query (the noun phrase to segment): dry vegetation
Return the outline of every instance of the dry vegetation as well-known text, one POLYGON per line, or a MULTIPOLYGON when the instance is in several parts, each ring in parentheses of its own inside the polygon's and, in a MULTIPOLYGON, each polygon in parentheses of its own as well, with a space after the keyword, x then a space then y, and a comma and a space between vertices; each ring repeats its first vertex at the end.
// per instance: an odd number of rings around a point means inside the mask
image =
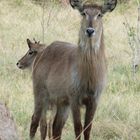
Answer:
MULTIPOLYGON (((92 139, 101 140, 139 140, 140 138, 140 72, 137 72, 135 82, 131 72, 131 50, 128 45, 127 38, 123 23, 124 21, 124 16, 126 16, 130 24, 134 26, 136 24, 137 16, 137 6, 133 1, 126 5, 119 5, 115 11, 110 14, 105 15, 104 19, 104 23, 106 51, 108 60, 108 84, 101 98, 100 102, 94 121, 92 132, 92 139)), ((17 60, 25 53, 27 49, 26 38, 31 38, 35 37, 38 40, 42 41, 42 29, 41 25, 42 19, 42 9, 40 5, 36 5, 29 0, 1 0, 0 3, 0 99, 7 104, 11 111, 17 124, 17 127, 22 140, 28 140, 30 120, 33 109, 32 82, 31 84, 31 73, 26 71, 22 71, 17 68, 16 65, 17 60)), ((69 6, 65 7, 48 3, 45 9, 45 43, 48 44, 55 40, 60 40, 77 43, 80 18, 79 13, 70 8, 69 6)), ((65 127, 62 138, 65 140, 74 140, 74 134, 71 116, 69 119, 65 127)))
POLYGON ((10 140, 8 139, 13 140, 18 140, 17 132, 16 128, 15 123, 10 113, 10 112, 6 106, 7 105, 5 105, 0 102, 0 125, 1 123, 0 128, 0 139, 3 140, 10 140))

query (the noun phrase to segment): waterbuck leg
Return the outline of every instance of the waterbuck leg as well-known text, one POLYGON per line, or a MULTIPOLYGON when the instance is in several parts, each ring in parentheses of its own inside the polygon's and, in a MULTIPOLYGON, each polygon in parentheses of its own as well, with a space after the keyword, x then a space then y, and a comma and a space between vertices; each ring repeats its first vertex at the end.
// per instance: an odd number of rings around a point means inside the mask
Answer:
POLYGON ((41 140, 45 140, 47 133, 47 128, 46 115, 46 108, 44 107, 41 115, 40 124, 40 130, 41 136, 41 140))
POLYGON ((77 105, 72 104, 72 112, 74 125, 74 129, 76 137, 76 140, 80 140, 81 139, 82 129, 81 118, 80 107, 81 106, 77 105))
POLYGON ((33 113, 30 127, 30 139, 32 140, 34 137, 38 127, 41 115, 41 113, 42 109, 39 110, 34 112, 34 115, 33 113))
POLYGON ((34 108, 34 113, 32 117, 30 128, 30 139, 33 139, 37 130, 39 123, 42 113, 43 109, 46 104, 45 105, 46 99, 45 97, 44 99, 46 91, 42 89, 40 90, 39 88, 35 88, 37 89, 34 89, 34 105, 35 103, 34 108))
POLYGON ((61 138, 62 130, 66 121, 68 117, 69 112, 69 108, 68 104, 66 105, 67 104, 62 104, 58 106, 57 105, 57 110, 53 124, 53 139, 56 140, 60 140, 61 138))
POLYGON ((89 140, 90 136, 90 132, 92 127, 92 122, 96 109, 97 105, 95 101, 96 100, 89 98, 91 99, 87 100, 86 105, 85 103, 86 107, 85 121, 84 128, 84 140, 89 140))

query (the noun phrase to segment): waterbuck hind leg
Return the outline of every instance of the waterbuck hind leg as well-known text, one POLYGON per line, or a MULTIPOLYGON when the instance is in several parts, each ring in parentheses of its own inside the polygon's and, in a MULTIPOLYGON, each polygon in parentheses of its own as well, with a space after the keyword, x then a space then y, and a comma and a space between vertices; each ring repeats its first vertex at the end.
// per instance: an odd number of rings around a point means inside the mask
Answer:
POLYGON ((81 139, 82 129, 81 116, 80 110, 80 106, 76 104, 75 106, 74 102, 71 107, 72 107, 72 114, 73 118, 74 128, 76 139, 76 140, 80 140, 81 139))
POLYGON ((68 104, 62 104, 57 106, 57 111, 54 119, 53 126, 53 139, 56 140, 61 140, 61 138, 62 130, 68 117, 69 111, 70 109, 68 104))
POLYGON ((35 138, 34 137, 38 127, 40 118, 41 115, 39 113, 37 116, 35 112, 32 116, 32 118, 30 128, 30 138, 31 140, 35 138))
POLYGON ((44 98, 45 96, 46 91, 43 89, 35 88, 34 91, 34 113, 32 117, 30 128, 30 139, 33 139, 37 130, 39 123, 42 113, 43 109, 46 104, 46 98, 44 98))
POLYGON ((46 107, 48 106, 44 107, 41 115, 40 124, 40 130, 41 136, 41 140, 45 140, 47 135, 47 127, 46 114, 46 107))
POLYGON ((86 102, 85 100, 86 112, 85 117, 84 132, 84 140, 89 140, 90 136, 90 132, 92 127, 92 122, 97 106, 97 105, 95 101, 95 99, 91 98, 89 98, 89 100, 88 98, 86 102))

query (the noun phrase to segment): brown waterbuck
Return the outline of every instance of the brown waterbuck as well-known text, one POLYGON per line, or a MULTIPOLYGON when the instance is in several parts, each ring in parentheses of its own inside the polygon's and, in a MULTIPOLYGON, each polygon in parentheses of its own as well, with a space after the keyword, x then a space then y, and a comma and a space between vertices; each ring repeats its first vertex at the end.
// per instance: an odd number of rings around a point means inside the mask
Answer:
POLYGON ((81 28, 79 34, 79 39, 78 46, 75 63, 76 63, 75 70, 74 78, 75 84, 77 88, 73 87, 74 91, 73 99, 71 104, 74 123, 75 132, 77 140, 80 140, 81 133, 83 128, 84 136, 84 140, 89 140, 91 128, 92 126, 92 122, 97 106, 98 100, 103 89, 105 84, 106 78, 106 64, 104 48, 104 43, 103 28, 102 17, 106 12, 110 12, 114 10, 117 4, 117 0, 108 0, 103 4, 105 5, 101 6, 93 4, 82 4, 82 0, 70 0, 70 4, 74 9, 78 9, 80 13, 82 16, 81 24, 81 28), (82 127, 81 120, 80 107, 82 104, 85 105, 86 109, 85 118, 84 128, 82 127))
POLYGON ((84 139, 89 140, 90 133, 92 122, 97 106, 98 100, 104 87, 106 79, 106 62, 104 49, 103 34, 102 16, 108 11, 112 11, 116 6, 118 0, 109 0, 102 6, 92 4, 90 5, 82 4, 81 0, 70 0, 71 6, 79 10, 82 16, 81 27, 79 34, 79 40, 78 47, 72 44, 64 42, 55 42, 51 44, 42 52, 38 53, 34 61, 33 68, 33 79, 34 99, 35 105, 30 130, 30 138, 32 139, 36 132, 38 126, 40 121, 41 139, 45 140, 47 127, 46 120, 46 111, 48 110, 48 106, 53 103, 57 109, 56 115, 53 124, 53 138, 56 140, 60 140, 61 138, 62 129, 67 119, 70 105, 72 111, 75 131, 76 137, 77 140, 80 140, 81 133, 84 132, 84 139), (86 109, 84 127, 82 127, 81 121, 81 117, 80 108, 84 105, 86 109))

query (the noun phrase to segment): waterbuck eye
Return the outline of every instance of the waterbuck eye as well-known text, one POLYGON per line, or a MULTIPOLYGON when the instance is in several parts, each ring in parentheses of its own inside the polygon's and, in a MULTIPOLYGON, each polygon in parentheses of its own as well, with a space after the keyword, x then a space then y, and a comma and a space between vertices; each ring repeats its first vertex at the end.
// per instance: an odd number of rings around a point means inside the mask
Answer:
POLYGON ((102 15, 100 12, 98 15, 99 18, 103 16, 102 15))
POLYGON ((86 16, 88 14, 87 11, 88 10, 83 10, 82 12, 81 10, 81 15, 86 16))
POLYGON ((84 16, 87 14, 85 12, 81 12, 81 15, 84 16))
POLYGON ((31 51, 30 50, 29 55, 31 55, 35 52, 31 51))

